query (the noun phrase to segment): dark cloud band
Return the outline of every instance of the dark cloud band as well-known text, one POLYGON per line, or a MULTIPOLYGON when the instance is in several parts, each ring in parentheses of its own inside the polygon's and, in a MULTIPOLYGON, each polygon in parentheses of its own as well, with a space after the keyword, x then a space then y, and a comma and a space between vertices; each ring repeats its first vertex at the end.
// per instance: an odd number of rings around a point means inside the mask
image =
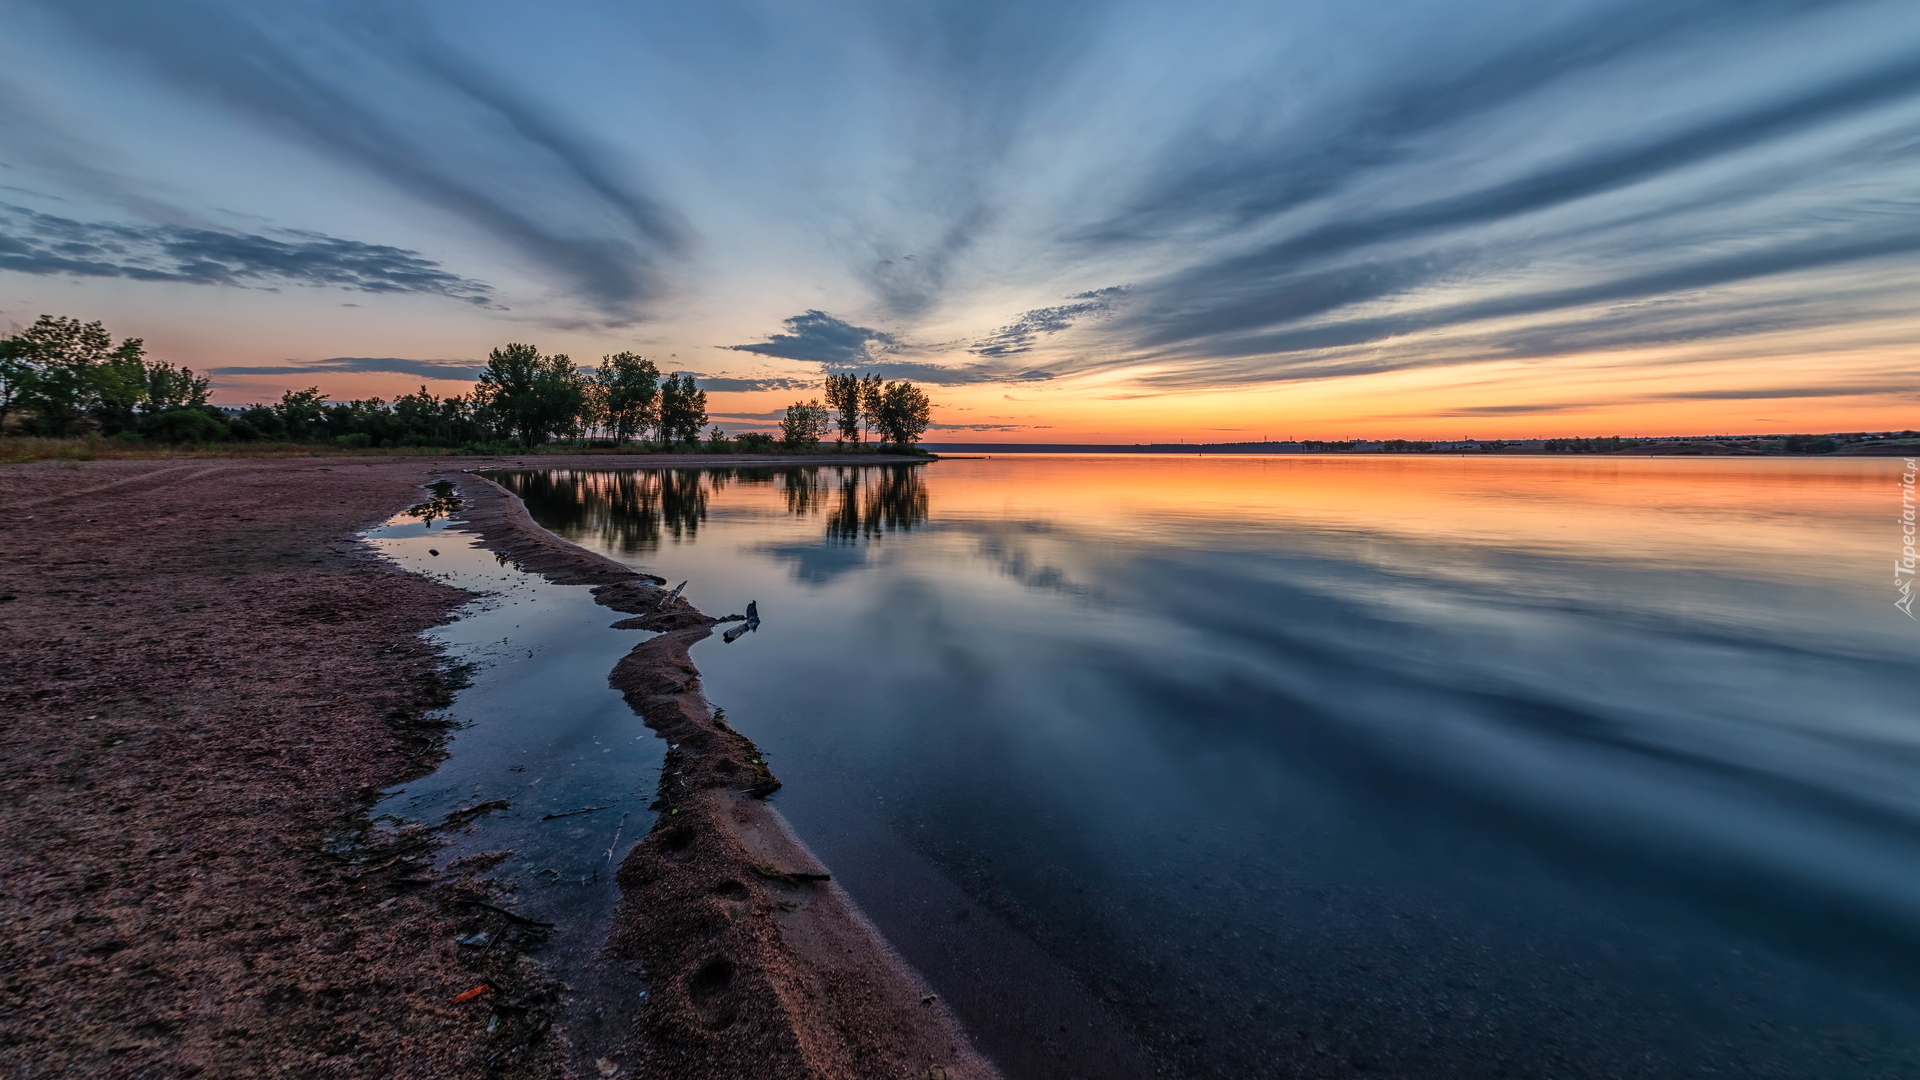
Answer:
POLYGON ((262 288, 290 285, 322 286, 372 293, 424 293, 448 297, 479 305, 492 304, 490 286, 449 273, 413 251, 302 232, 284 232, 284 238, 195 228, 83 222, 11 206, 0 206, 0 269, 30 274, 120 278, 262 288))
POLYGON ((374 373, 401 374, 437 380, 475 380, 483 369, 477 361, 391 358, 340 357, 306 362, 291 361, 279 365, 233 366, 209 369, 214 376, 306 375, 332 373, 374 373))

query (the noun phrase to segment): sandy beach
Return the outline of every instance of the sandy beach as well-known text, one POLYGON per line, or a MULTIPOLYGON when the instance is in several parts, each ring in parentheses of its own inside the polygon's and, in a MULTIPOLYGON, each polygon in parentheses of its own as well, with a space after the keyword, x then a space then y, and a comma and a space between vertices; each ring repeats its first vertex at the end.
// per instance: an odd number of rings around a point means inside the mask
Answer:
POLYGON ((11 943, 1 956, 0 1063, 10 1075, 394 1076, 565 1075, 569 1070, 559 992, 537 966, 511 950, 459 950, 454 939, 485 922, 486 884, 458 867, 434 874, 426 835, 378 849, 365 842, 365 810, 378 790, 433 768, 447 735, 429 715, 450 696, 446 664, 417 635, 447 618, 468 594, 404 573, 374 556, 354 534, 423 499, 425 482, 455 479, 486 545, 554 581, 594 585, 603 605, 661 622, 615 677, 635 709, 674 746, 662 781, 661 822, 621 866, 623 900, 611 956, 643 967, 654 991, 632 1024, 630 1073, 669 1076, 993 1076, 949 1014, 870 926, 756 791, 768 789, 756 749, 709 709, 685 651, 713 622, 681 602, 662 619, 657 581, 561 542, 532 524, 513 497, 462 469, 676 464, 597 457, 487 460, 336 458, 46 463, 0 469, 7 559, 0 566, 0 653, 5 779, 0 825, 9 837, 0 903, 11 943))

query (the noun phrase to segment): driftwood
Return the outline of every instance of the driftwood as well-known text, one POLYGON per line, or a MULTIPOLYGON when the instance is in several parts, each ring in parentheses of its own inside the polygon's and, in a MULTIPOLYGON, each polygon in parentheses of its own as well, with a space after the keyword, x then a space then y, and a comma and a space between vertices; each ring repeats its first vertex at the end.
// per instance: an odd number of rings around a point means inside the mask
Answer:
POLYGON ((742 625, 726 631, 722 636, 723 642, 729 644, 745 634, 756 631, 760 623, 760 618, 757 608, 757 601, 750 601, 747 607, 747 614, 742 625))
POLYGON ((544 814, 541 820, 552 820, 590 813, 609 808, 612 804, 582 808, 560 813, 544 814))

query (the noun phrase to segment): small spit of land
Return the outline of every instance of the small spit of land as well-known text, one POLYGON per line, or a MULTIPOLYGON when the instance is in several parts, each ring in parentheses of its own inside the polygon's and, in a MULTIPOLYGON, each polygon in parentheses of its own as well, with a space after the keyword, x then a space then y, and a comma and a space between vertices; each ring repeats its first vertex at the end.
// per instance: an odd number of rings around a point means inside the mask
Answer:
MULTIPOLYGON (((533 525, 510 495, 460 471, 514 461, 307 458, 286 460, 45 463, 0 468, 0 671, 0 828, 9 839, 0 873, 0 1071, 10 1076, 396 1076, 561 1075, 568 1071, 556 988, 514 950, 459 950, 454 939, 487 919, 485 883, 422 860, 420 835, 384 849, 370 847, 364 812, 379 789, 432 768, 445 737, 430 715, 451 694, 446 663, 418 638, 469 597, 379 561, 353 534, 420 499, 424 482, 458 477, 488 546, 557 581, 595 585, 602 602, 663 629, 620 666, 615 684, 673 747, 663 774, 660 823, 623 865, 614 958, 640 964, 654 990, 635 1026, 628 1070, 659 1076, 992 1076, 947 1013, 876 935, 757 794, 773 784, 752 745, 709 711, 685 651, 713 622, 681 602, 666 606, 655 581, 558 541, 533 525)), ((540 465, 623 463, 540 458, 540 465)))

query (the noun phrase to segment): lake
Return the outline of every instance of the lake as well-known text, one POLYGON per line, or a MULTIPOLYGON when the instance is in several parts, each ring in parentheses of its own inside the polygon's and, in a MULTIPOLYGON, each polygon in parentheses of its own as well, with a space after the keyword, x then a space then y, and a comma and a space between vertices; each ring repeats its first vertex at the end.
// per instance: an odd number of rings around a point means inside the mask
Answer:
MULTIPOLYGON (((1914 1077, 1920 1067, 1920 627, 1894 608, 1898 460, 1031 456, 897 466, 495 474, 560 536, 677 583, 703 612, 723 616, 757 600, 763 625, 729 645, 717 635, 694 648, 710 699, 764 749, 785 787, 773 800, 876 923, 1014 1077, 1147 1074, 1160 1062, 1197 1077, 1914 1077)), ((644 764, 643 729, 627 716, 603 747, 574 738, 577 756, 644 764)), ((621 777, 623 806, 638 807, 652 774, 621 777)))

